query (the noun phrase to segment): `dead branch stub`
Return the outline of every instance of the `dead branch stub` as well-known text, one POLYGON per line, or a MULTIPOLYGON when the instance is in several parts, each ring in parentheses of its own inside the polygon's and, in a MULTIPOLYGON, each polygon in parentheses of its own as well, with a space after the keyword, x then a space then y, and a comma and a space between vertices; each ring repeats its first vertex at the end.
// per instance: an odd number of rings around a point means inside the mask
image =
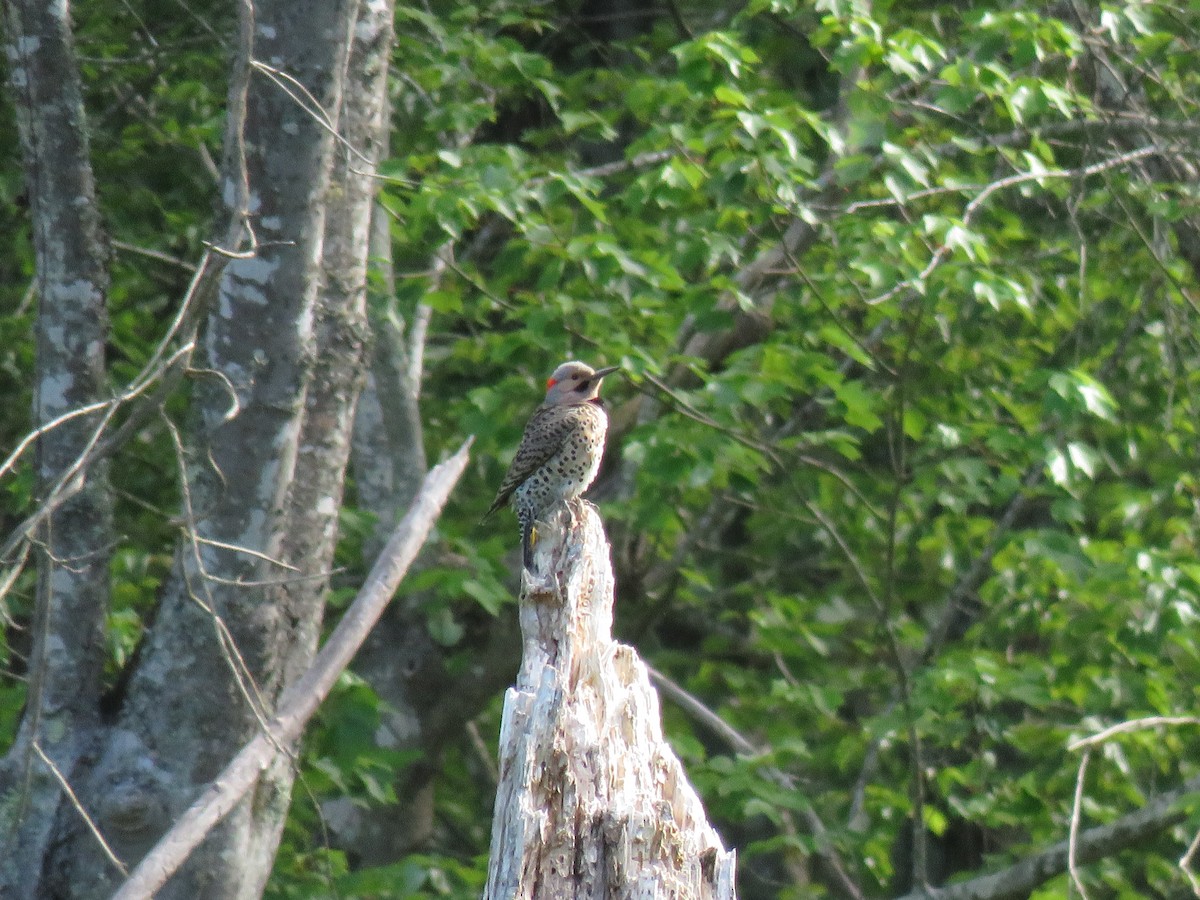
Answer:
POLYGON ((724 849, 680 763, 663 736, 658 698, 636 650, 611 638, 614 585, 609 548, 598 512, 582 501, 569 510, 561 504, 539 525, 532 570, 523 573, 519 612, 523 638, 523 659, 517 682, 506 694, 500 738, 500 780, 494 814, 489 877, 484 900, 535 900, 555 898, 695 898, 701 900, 734 900, 735 852, 724 849))

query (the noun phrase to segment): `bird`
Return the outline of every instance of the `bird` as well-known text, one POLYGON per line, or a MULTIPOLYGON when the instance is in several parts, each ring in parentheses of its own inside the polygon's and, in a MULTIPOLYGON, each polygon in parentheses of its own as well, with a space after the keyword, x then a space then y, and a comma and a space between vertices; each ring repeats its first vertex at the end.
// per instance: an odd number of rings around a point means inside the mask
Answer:
POLYGON ((579 497, 595 479, 601 461, 609 419, 599 396, 602 379, 621 368, 617 366, 594 369, 580 361, 568 361, 557 367, 547 381, 545 398, 529 419, 516 454, 484 519, 509 502, 515 510, 522 534, 522 557, 525 569, 532 570, 532 550, 536 540, 535 521, 559 501, 571 501, 579 497))

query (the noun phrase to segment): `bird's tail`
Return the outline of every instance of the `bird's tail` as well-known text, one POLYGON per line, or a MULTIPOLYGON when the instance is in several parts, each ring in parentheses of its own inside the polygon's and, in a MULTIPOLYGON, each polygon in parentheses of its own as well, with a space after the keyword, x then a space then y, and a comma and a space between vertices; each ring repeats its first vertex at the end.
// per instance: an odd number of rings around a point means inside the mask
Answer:
POLYGON ((491 505, 479 520, 479 524, 481 525, 489 519, 493 513, 497 511, 504 503, 498 499, 491 504, 491 505))

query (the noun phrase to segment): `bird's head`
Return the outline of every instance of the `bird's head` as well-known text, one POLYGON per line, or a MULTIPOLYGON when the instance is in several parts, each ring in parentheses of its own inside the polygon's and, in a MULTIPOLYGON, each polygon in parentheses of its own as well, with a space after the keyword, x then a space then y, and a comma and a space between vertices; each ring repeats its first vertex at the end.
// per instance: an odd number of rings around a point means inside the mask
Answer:
POLYGON ((564 405, 590 401, 598 397, 602 379, 620 367, 614 366, 594 370, 589 366, 579 361, 570 361, 559 366, 547 381, 546 405, 564 405))

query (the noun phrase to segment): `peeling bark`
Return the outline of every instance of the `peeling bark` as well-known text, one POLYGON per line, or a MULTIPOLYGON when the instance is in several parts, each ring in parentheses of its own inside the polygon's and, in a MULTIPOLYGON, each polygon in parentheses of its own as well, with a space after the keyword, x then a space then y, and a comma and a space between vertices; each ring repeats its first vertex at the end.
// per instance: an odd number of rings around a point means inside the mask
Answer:
POLYGON ((500 781, 495 808, 486 900, 560 898, 734 898, 735 852, 725 850, 662 732, 659 705, 645 666, 632 648, 612 641, 613 574, 601 522, 594 508, 584 502, 573 514, 558 506, 541 532, 534 556, 534 574, 524 573, 519 608, 525 650, 517 684, 506 694, 500 739, 500 781))
MULTIPOLYGON (((67 4, 30 0, 6 0, 4 8, 10 88, 17 112, 31 213, 39 305, 36 326, 35 426, 43 426, 70 411, 103 399, 107 392, 105 364, 107 270, 67 4)), ((0 766, 0 844, 7 851, 0 859, 0 895, 15 898, 41 895, 43 871, 31 862, 43 860, 66 798, 56 778, 36 753, 34 742, 69 780, 94 736, 105 648, 104 629, 109 594, 108 569, 112 539, 112 507, 105 463, 89 464, 34 534, 39 571, 26 709, 15 744, 0 766)), ((36 457, 36 480, 42 501, 60 476, 84 455, 99 423, 99 415, 75 418, 40 437, 36 457)))

